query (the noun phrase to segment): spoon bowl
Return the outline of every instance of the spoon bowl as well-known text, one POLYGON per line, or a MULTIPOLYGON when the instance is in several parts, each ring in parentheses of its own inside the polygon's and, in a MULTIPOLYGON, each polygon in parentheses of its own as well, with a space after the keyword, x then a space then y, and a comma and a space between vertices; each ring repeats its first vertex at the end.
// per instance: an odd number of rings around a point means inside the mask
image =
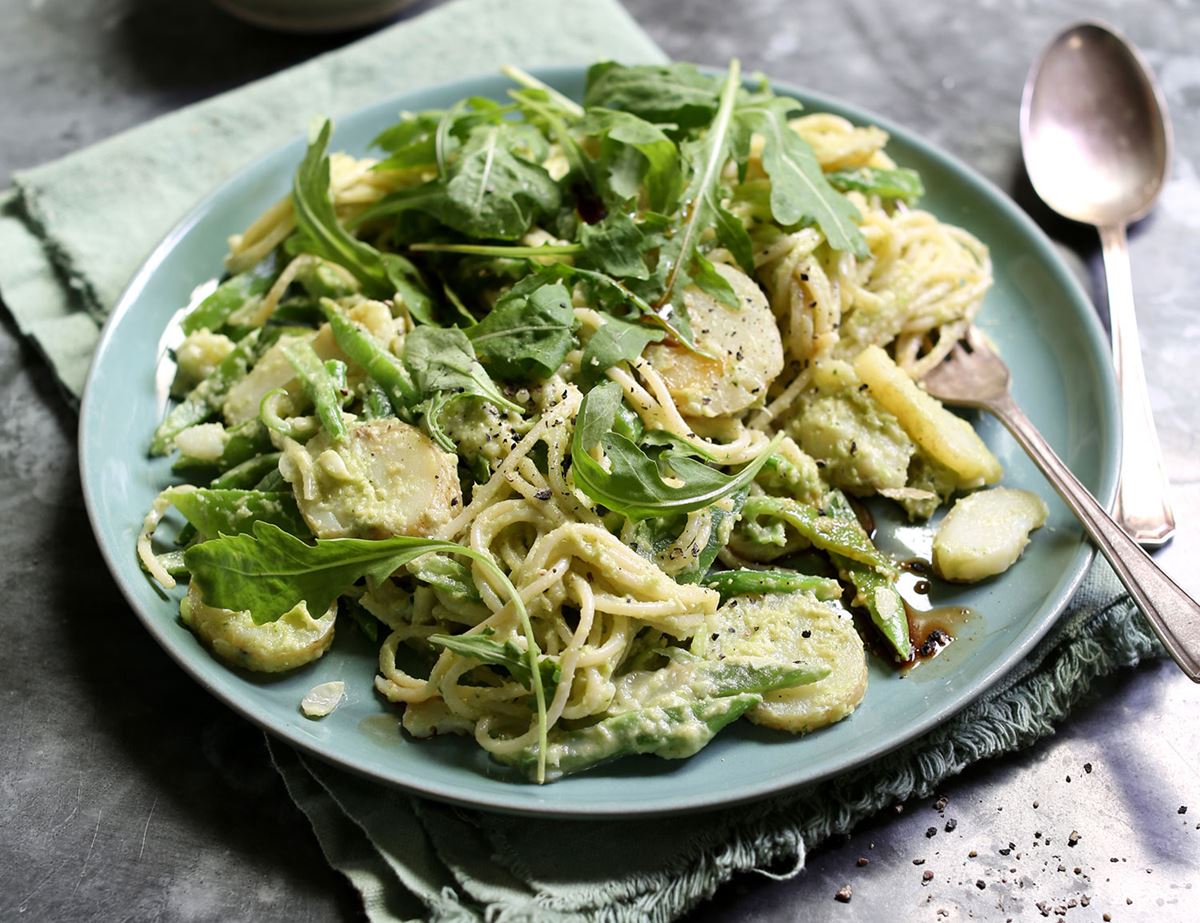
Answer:
POLYGON ((1049 45, 1031 71, 1025 87, 1021 111, 1021 138, 1027 171, 1034 188, 1045 203, 1065 217, 1097 226, 1103 249, 1114 358, 1121 398, 1122 456, 1117 516, 1130 535, 1143 544, 1159 545, 1171 539, 1175 526, 1146 383, 1136 323, 1126 224, 1147 214, 1161 190, 1168 172, 1172 133, 1162 96, 1144 61, 1132 45, 1103 24, 1087 22, 1068 28, 1049 45))
POLYGON ((1137 50, 1104 24, 1089 22, 1073 26, 1058 36, 1044 51, 1025 87, 1021 110, 1021 138, 1028 174, 1036 192, 1053 210, 1075 221, 1105 226, 1137 220, 1149 211, 1166 180, 1172 141, 1165 105, 1146 65, 1137 50))

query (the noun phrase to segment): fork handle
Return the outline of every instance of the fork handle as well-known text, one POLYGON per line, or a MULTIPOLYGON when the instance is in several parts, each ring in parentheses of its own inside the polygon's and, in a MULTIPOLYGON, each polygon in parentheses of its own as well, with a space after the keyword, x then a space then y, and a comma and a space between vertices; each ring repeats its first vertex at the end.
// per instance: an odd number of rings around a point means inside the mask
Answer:
POLYGON ((1200 683, 1200 606, 1166 574, 1105 510, 1062 461, 1009 394, 983 405, 1000 419, 1037 465, 1076 516, 1152 626, 1169 653, 1192 681, 1200 683))
POLYGON ((1121 407, 1122 448, 1116 517, 1135 540, 1145 545, 1160 545, 1170 540, 1176 528, 1169 500, 1169 489, 1149 399, 1137 326, 1125 226, 1119 224, 1100 228, 1112 335, 1113 360, 1117 375, 1121 407))

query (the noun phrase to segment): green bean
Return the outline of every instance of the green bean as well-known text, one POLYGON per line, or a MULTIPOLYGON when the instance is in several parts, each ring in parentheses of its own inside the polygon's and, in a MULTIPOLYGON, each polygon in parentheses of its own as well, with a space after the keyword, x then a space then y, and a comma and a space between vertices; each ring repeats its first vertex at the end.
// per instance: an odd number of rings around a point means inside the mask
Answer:
MULTIPOLYGON (((866 607, 874 624, 895 651, 900 661, 907 661, 913 656, 907 616, 903 601, 896 587, 896 572, 890 565, 884 573, 840 555, 831 554, 832 561, 855 587, 858 602, 866 607)), ((827 498, 826 503, 832 515, 859 529, 865 539, 866 534, 845 497, 840 491, 832 490, 827 498)))
POLYGON ((363 408, 362 416, 366 421, 396 416, 386 393, 379 384, 372 379, 367 379, 364 385, 363 408))
POLYGON ((729 597, 741 595, 754 595, 803 591, 812 593, 818 599, 825 601, 837 599, 841 596, 841 586, 837 580, 793 571, 738 569, 710 573, 701 583, 705 586, 719 591, 722 603, 729 597))
POLYGON ((709 696, 720 697, 752 693, 760 694, 779 689, 791 688, 816 682, 827 677, 831 669, 826 665, 769 661, 756 658, 728 658, 718 661, 702 661, 691 666, 695 672, 695 687, 707 690, 709 696))
POLYGON ((407 372, 399 360, 393 356, 368 332, 342 313, 334 302, 322 298, 320 305, 322 312, 329 323, 336 342, 352 361, 366 372, 368 376, 382 388, 396 414, 403 419, 410 419, 410 409, 418 403, 419 395, 407 372))
POLYGON ((230 354, 221 361, 209 376, 193 388, 183 400, 171 410, 156 430, 150 445, 150 455, 163 455, 169 452, 175 438, 185 429, 203 422, 218 410, 230 388, 244 376, 257 358, 260 338, 259 331, 253 331, 241 340, 230 354))
POLYGON ((276 466, 274 470, 270 471, 255 485, 253 489, 263 492, 275 492, 289 490, 289 485, 276 466))
POLYGON ((751 693, 761 694, 774 690, 810 684, 826 677, 830 671, 827 665, 778 660, 767 657, 729 657, 719 660, 707 660, 678 648, 668 648, 659 652, 674 662, 665 667, 628 673, 621 678, 612 710, 618 712, 654 706, 659 707, 696 702, 711 698, 751 693))
MULTIPOLYGON (((327 366, 319 358, 309 342, 301 340, 287 343, 283 348, 283 353, 296 372, 308 396, 312 402, 323 427, 334 442, 343 442, 349 437, 342 411, 343 388, 327 366)), ((344 365, 340 363, 342 371, 341 377, 344 383, 344 365)))
POLYGON ((225 325, 231 315, 252 299, 260 297, 270 289, 274 279, 255 270, 251 270, 228 278, 183 319, 181 326, 184 333, 189 335, 201 329, 206 329, 215 332, 225 325))
POLYGON ((753 520, 761 516, 778 519, 793 527, 814 546, 827 552, 835 553, 873 568, 889 570, 891 565, 875 547, 855 519, 825 515, 815 508, 783 497, 757 496, 748 498, 743 509, 743 519, 753 520))
POLYGON ((268 452, 253 457, 229 469, 213 480, 209 486, 215 489, 251 489, 269 473, 277 470, 280 452, 268 452))
MULTIPOLYGON (((686 704, 633 710, 608 717, 591 726, 569 731, 556 731, 549 742, 546 757, 547 779, 586 769, 597 764, 628 755, 651 754, 670 759, 689 757, 707 745, 720 730, 763 701, 760 695, 748 693, 708 699, 686 704)), ((499 760, 514 766, 531 779, 535 777, 538 758, 537 747, 530 746, 509 754, 496 755, 499 760)))

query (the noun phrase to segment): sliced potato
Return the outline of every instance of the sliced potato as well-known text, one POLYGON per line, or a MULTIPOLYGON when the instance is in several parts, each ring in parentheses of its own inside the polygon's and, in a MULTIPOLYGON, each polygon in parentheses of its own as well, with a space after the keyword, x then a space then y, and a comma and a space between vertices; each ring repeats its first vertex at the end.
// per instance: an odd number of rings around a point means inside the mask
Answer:
POLYGON ((914 442, 933 458, 954 472, 960 479, 960 487, 997 483, 1002 474, 1000 463, 966 421, 956 416, 923 390, 878 346, 868 346, 855 360, 854 367, 874 398, 896 418, 914 442))
POLYGON ((181 619, 216 655, 235 666, 254 671, 272 673, 290 670, 318 659, 327 651, 333 640, 337 606, 336 600, 320 619, 314 619, 309 613, 305 603, 301 603, 275 621, 256 625, 248 611, 236 611, 209 606, 203 602, 196 584, 192 583, 180 606, 181 619))
POLYGON ((832 670, 827 677, 814 683, 765 693, 764 702, 747 714, 753 723, 796 733, 806 733, 841 720, 853 712, 867 692, 867 665, 863 643, 848 613, 836 605, 819 602, 812 594, 799 593, 736 597, 726 602, 717 612, 715 638, 711 636, 704 655, 709 658, 724 656, 751 657, 826 665, 832 670))
POLYGON ((958 500, 939 526, 933 542, 933 561, 936 571, 945 579, 958 582, 975 582, 1004 572, 1018 559, 1029 540, 1029 533, 1043 525, 1048 514, 1047 506, 1041 498, 1029 491, 1007 488, 995 488, 974 493, 958 500))
POLYGON ((739 309, 732 309, 694 286, 685 289, 684 303, 698 347, 716 358, 707 358, 678 345, 651 344, 645 352, 646 358, 664 380, 681 413, 695 417, 716 417, 738 412, 758 401, 783 368, 783 349, 777 326, 765 295, 756 282, 736 267, 717 263, 715 268, 731 285, 741 305, 739 309))
POLYGON ((352 424, 347 440, 336 445, 324 431, 304 445, 289 441, 280 459, 280 473, 293 486, 300 513, 318 538, 352 537, 378 539, 396 535, 429 535, 462 508, 456 456, 443 452, 425 433, 397 419, 388 418, 352 424))

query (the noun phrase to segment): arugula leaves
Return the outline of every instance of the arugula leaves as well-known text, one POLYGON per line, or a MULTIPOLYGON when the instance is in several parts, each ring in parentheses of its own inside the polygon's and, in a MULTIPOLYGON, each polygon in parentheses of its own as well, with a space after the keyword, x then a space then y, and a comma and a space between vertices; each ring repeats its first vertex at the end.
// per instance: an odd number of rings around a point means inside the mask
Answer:
POLYGON ((588 262, 611 276, 646 280, 650 276, 643 253, 647 243, 644 235, 630 215, 620 208, 614 208, 608 212, 605 218, 595 224, 582 224, 579 237, 584 250, 584 255, 588 262))
POLYGON ((503 409, 522 413, 522 408, 504 396, 478 361, 470 339, 461 328, 439 328, 422 326, 408 335, 405 342, 404 361, 423 400, 417 409, 423 412, 422 424, 430 437, 447 452, 456 452, 456 446, 442 428, 440 422, 441 413, 454 401, 469 397, 478 397, 503 409))
MULTIPOLYGON (((728 543, 732 529, 746 498, 748 488, 743 487, 730 496, 715 503, 706 509, 710 519, 707 541, 703 547, 693 547, 683 552, 688 559, 687 565, 672 574, 679 584, 692 584, 700 582, 708 573, 720 550, 728 543)), ((629 545, 640 555, 657 563, 679 537, 687 522, 685 514, 670 517, 641 520, 634 527, 629 545)))
POLYGON ((183 560, 206 605, 238 611, 248 611, 256 625, 274 621, 303 601, 317 618, 360 579, 381 581, 406 564, 434 551, 464 556, 478 563, 503 590, 515 610, 527 647, 525 654, 536 705, 538 737, 538 781, 544 780, 547 745, 546 699, 540 666, 540 651, 524 603, 509 579, 488 554, 450 541, 408 536, 395 536, 380 540, 354 539, 318 539, 311 546, 270 523, 255 522, 252 534, 228 535, 187 548, 183 560))
POLYGON ((374 166, 374 170, 380 171, 409 169, 434 166, 437 161, 437 147, 436 138, 438 127, 445 115, 444 110, 428 110, 423 112, 405 114, 400 121, 381 132, 372 142, 372 146, 382 148, 389 155, 374 166))
POLYGON ((507 381, 547 378, 556 371, 575 342, 576 321, 570 292, 562 281, 563 274, 548 266, 521 280, 499 299, 490 313, 468 330, 467 335, 480 359, 496 378, 507 381))
POLYGON ((396 253, 384 253, 350 235, 339 223, 330 192, 330 162, 326 152, 333 125, 327 119, 309 146, 293 180, 292 201, 302 249, 345 267, 363 286, 365 292, 373 297, 389 298, 398 293, 412 315, 424 323, 430 323, 431 300, 414 265, 396 253))
POLYGON ((440 179, 417 187, 391 194, 359 216, 357 223, 361 224, 415 210, 428 214, 444 225, 467 236, 487 239, 516 240, 526 233, 538 217, 556 211, 562 201, 559 186, 540 165, 526 158, 544 156, 546 141, 533 126, 501 121, 491 124, 475 125, 452 157, 444 152, 445 141, 439 151, 440 179))
MULTIPOLYGON (((476 634, 449 635, 439 634, 430 635, 428 641, 462 656, 475 659, 485 664, 503 667, 515 679, 527 688, 532 686, 532 673, 526 653, 511 639, 501 642, 494 640, 491 628, 476 634)), ((541 681, 548 697, 552 697, 556 686, 561 678, 561 668, 554 658, 544 655, 538 660, 538 669, 541 674, 541 681)))
POLYGON ((877 195, 885 199, 898 199, 911 204, 923 196, 925 191, 919 174, 914 170, 907 168, 884 169, 880 168, 863 167, 859 169, 836 171, 824 175, 832 187, 841 191, 857 191, 869 195, 877 195))
POLYGON ((599 148, 595 173, 604 180, 611 198, 617 201, 636 199, 644 185, 649 210, 667 214, 675 209, 683 182, 682 165, 677 145, 661 128, 629 112, 600 108, 590 108, 577 126, 578 133, 599 140, 599 148))
POLYGON ((274 621, 303 601, 313 616, 318 617, 359 579, 383 580, 404 564, 432 551, 462 553, 468 550, 451 542, 399 535, 385 540, 345 539, 319 540, 312 546, 271 523, 261 520, 254 523, 251 532, 221 536, 186 549, 185 563, 206 605, 249 612, 256 625, 274 621))
POLYGON ((585 387, 589 387, 601 379, 607 369, 623 361, 631 361, 639 357, 650 342, 659 342, 664 339, 664 331, 639 323, 634 323, 610 316, 604 325, 595 332, 585 347, 581 358, 580 371, 581 384, 585 387))
POLYGON ((576 485, 598 503, 633 520, 639 520, 688 512, 706 507, 748 485, 783 436, 778 434, 761 455, 735 475, 727 475, 692 457, 673 449, 667 449, 655 460, 627 437, 612 430, 622 397, 620 386, 611 381, 594 388, 585 397, 579 412, 572 444, 572 461, 576 485), (602 449, 609 465, 608 469, 590 454, 597 445, 602 449), (671 478, 683 483, 666 483, 660 463, 669 470, 671 478))
POLYGON ((671 124, 676 134, 707 125, 713 120, 719 104, 720 81, 689 64, 625 66, 610 61, 595 64, 588 70, 584 100, 586 109, 604 108, 629 112, 650 123, 671 124))
POLYGON ((825 177, 812 149, 788 124, 788 116, 799 107, 794 100, 758 97, 752 102, 738 107, 734 121, 739 136, 734 148, 748 154, 750 133, 763 137, 762 165, 771 181, 770 204, 772 215, 779 224, 786 226, 794 225, 807 218, 815 222, 832 248, 851 252, 860 257, 870 255, 866 243, 856 223, 860 216, 851 202, 833 188, 825 177))
POLYGON ((706 133, 687 147, 688 158, 692 165, 692 175, 683 196, 686 206, 682 223, 660 249, 659 265, 665 268, 661 295, 656 302, 659 310, 677 318, 681 326, 688 325, 683 306, 682 291, 689 283, 694 283, 714 297, 735 309, 741 306, 732 288, 699 250, 699 237, 704 229, 714 225, 718 238, 734 252, 749 255, 750 245, 748 235, 738 220, 722 207, 719 200, 719 187, 721 171, 730 154, 730 129, 739 86, 740 65, 736 59, 731 62, 722 90, 716 114, 706 133))

